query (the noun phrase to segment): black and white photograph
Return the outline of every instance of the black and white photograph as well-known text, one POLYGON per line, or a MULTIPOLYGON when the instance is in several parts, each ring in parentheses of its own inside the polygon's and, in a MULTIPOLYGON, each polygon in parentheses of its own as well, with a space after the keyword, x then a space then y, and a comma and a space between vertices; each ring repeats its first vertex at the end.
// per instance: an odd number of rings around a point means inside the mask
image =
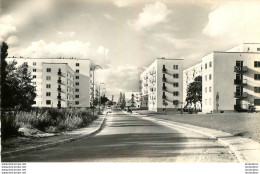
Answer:
POLYGON ((142 168, 141 173, 170 173, 213 173, 258 174, 260 158, 260 1, 256 0, 121 0, 0 0, 1 94, 1 174, 30 174, 36 172, 35 168, 42 173, 67 173, 89 171, 92 165, 96 168, 90 173, 138 173, 137 168, 142 168), (122 165, 127 167, 121 170, 122 165))

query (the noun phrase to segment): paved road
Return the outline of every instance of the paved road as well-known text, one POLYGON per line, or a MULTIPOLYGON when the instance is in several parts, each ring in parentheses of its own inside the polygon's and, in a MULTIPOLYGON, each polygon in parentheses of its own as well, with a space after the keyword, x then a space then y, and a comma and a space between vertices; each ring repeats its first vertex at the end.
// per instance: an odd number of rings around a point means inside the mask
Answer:
POLYGON ((132 115, 124 114, 119 111, 114 111, 114 114, 109 114, 104 129, 98 134, 92 137, 66 144, 42 150, 29 152, 27 153, 2 159, 5 162, 86 162, 98 161, 107 162, 113 161, 126 162, 151 162, 155 161, 166 162, 231 162, 236 160, 234 156, 230 154, 227 148, 219 144, 213 139, 206 138, 199 134, 185 130, 169 128, 143 119, 141 117, 132 115))

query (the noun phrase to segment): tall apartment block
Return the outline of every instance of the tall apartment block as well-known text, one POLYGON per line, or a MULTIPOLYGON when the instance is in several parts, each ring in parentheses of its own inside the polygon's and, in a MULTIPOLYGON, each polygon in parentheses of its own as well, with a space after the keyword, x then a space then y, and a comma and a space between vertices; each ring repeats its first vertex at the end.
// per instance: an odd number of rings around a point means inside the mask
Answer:
POLYGON ((131 104, 133 104, 135 108, 140 108, 140 91, 128 91, 124 93, 126 94, 125 95, 126 107, 131 106, 133 105, 131 104), (133 98, 133 102, 132 100, 133 98))
POLYGON ((26 64, 33 78, 32 82, 36 87, 36 93, 37 95, 35 99, 34 107, 90 107, 90 95, 89 93, 90 89, 89 85, 90 73, 90 59, 62 58, 24 58, 8 57, 7 60, 9 62, 15 60, 18 66, 22 64, 26 64))
MULTIPOLYGON (((201 62, 197 65, 202 67, 201 73, 196 74, 202 76, 202 112, 207 113, 216 112, 217 110, 226 112, 243 111, 248 110, 249 106, 253 104, 256 108, 256 110, 260 111, 260 44, 256 43, 244 43, 229 50, 225 52, 215 51, 203 57, 201 62)), ((184 70, 184 79, 190 78, 188 74, 192 73, 193 69, 189 67, 189 69, 184 70)), ((185 84, 183 90, 185 91, 188 84, 185 84)), ((186 93, 184 93, 183 101, 185 99, 186 93)))
POLYGON ((152 111, 161 111, 165 108, 172 110, 176 110, 181 108, 182 97, 183 81, 182 79, 183 75, 183 59, 174 59, 158 58, 143 72, 141 73, 140 77, 141 99, 141 108, 146 108, 152 111))

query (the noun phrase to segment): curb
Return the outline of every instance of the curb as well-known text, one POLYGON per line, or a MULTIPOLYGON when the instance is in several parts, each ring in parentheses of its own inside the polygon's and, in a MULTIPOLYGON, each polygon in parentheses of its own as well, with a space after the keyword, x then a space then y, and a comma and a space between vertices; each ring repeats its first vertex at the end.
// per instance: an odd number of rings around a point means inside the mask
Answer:
POLYGON ((44 144, 39 146, 32 147, 25 149, 18 150, 7 152, 1 153, 2 158, 3 157, 6 157, 12 155, 14 155, 31 151, 46 149, 46 148, 55 146, 68 143, 71 142, 86 138, 92 136, 96 134, 102 130, 104 126, 106 121, 107 115, 103 118, 102 122, 99 127, 96 128, 96 129, 89 133, 84 135, 82 135, 75 137, 66 139, 53 143, 44 144))
POLYGON ((192 125, 184 123, 175 122, 173 121, 155 118, 148 118, 144 116, 146 115, 142 115, 142 119, 150 120, 159 124, 165 125, 171 127, 176 127, 192 131, 203 135, 210 138, 216 139, 220 144, 224 145, 229 148, 231 152, 235 155, 239 163, 240 162, 259 162, 260 160, 260 143, 257 142, 253 140, 245 138, 237 137, 229 133, 213 129, 206 128, 192 125))

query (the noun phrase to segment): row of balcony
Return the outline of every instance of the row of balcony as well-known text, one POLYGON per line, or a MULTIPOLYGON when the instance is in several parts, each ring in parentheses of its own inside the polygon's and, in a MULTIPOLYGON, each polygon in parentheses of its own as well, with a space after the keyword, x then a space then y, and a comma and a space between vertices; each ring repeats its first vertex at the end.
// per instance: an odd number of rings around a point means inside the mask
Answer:
POLYGON ((248 70, 247 66, 234 66, 234 72, 239 73, 244 73, 248 71, 248 70))

